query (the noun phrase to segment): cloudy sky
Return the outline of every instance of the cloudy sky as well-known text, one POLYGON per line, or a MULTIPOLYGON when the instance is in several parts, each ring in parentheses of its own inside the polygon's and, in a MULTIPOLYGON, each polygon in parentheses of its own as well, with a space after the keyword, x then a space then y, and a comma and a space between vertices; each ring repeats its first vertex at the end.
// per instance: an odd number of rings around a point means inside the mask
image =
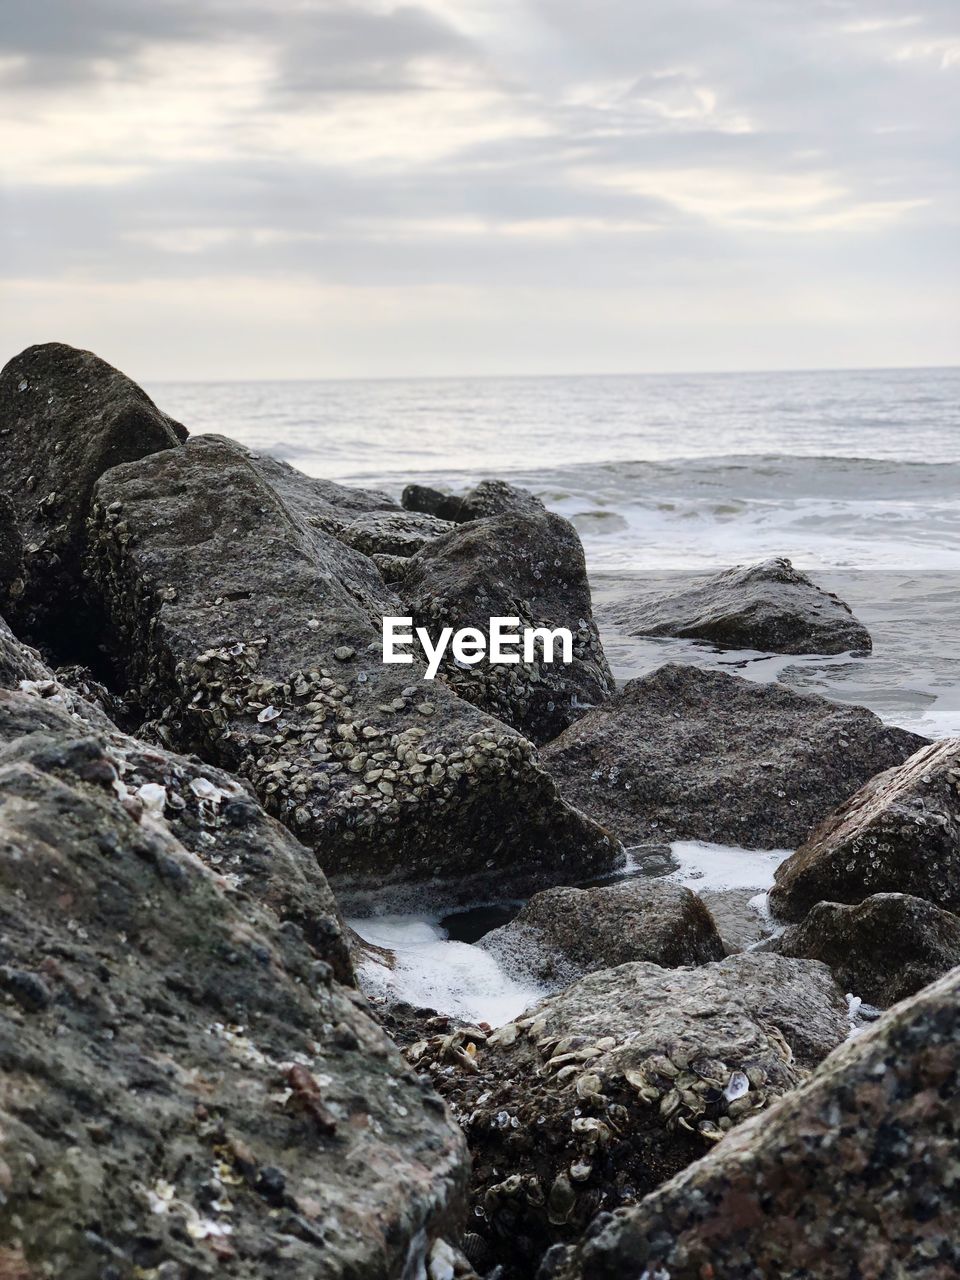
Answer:
POLYGON ((960 4, 953 0, 415 0, 2 0, 0 7, 0 184, 1 356, 37 340, 61 339, 92 347, 139 378, 301 377, 870 366, 956 363, 960 349, 960 4))

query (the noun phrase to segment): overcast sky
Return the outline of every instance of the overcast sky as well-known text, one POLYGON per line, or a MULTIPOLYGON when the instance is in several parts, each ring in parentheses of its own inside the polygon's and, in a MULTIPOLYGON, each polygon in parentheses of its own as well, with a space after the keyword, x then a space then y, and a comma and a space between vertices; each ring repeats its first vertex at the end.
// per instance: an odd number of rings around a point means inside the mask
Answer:
POLYGON ((957 363, 960 350, 960 3, 956 0, 440 0, 396 5, 354 0, 2 0, 0 7, 2 358, 32 342, 59 338, 93 348, 140 379, 694 370, 957 363))

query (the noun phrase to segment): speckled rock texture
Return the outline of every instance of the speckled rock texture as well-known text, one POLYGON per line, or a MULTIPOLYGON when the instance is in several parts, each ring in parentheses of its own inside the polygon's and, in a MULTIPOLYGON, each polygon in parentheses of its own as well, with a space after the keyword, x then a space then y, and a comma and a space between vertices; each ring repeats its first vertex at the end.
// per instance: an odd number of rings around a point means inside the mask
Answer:
POLYGON ((453 523, 424 514, 398 511, 394 512, 372 512, 359 517, 343 527, 337 534, 342 541, 369 556, 382 555, 397 557, 409 557, 456 528, 453 523))
POLYGON ((12 599, 17 599, 23 593, 25 571, 23 538, 20 530, 15 507, 10 497, 5 492, 0 494, 0 604, 6 609, 12 599))
POLYGON ((953 1280, 960 1272, 960 1106, 960 970, 953 971, 832 1054, 805 1086, 733 1132, 710 1153, 634 1207, 598 1218, 577 1249, 553 1251, 540 1272, 540 1280, 705 1280, 756 1280, 760 1277, 782 1280, 902 1280, 953 1280))
POLYGON ((855 905, 822 902, 815 905, 802 922, 787 929, 775 943, 779 954, 820 960, 829 965, 839 983, 848 991, 881 1008, 910 996, 960 964, 960 917, 926 901, 904 893, 878 893, 855 905))
POLYGON ((870 780, 824 821, 795 854, 779 867, 769 901, 774 914, 787 921, 798 921, 819 901, 855 903, 878 893, 903 893, 926 899, 947 910, 960 912, 960 739, 953 738, 925 746, 899 768, 889 768, 870 780))
POLYGON ((456 696, 439 681, 425 682, 420 665, 381 664, 381 618, 402 611, 371 561, 318 527, 324 515, 309 479, 263 461, 220 437, 195 437, 182 448, 112 470, 96 487, 90 569, 112 619, 119 659, 161 742, 193 752, 249 780, 263 803, 313 849, 340 894, 435 880, 466 898, 507 885, 528 891, 604 873, 622 857, 618 842, 563 801, 529 741, 456 696))
POLYGON ((503 968, 519 978, 533 979, 547 990, 558 990, 590 972, 634 961, 649 961, 667 968, 701 964, 724 958, 725 949, 709 911, 693 891, 674 883, 642 878, 588 889, 560 887, 541 892, 530 899, 511 922, 484 935, 478 945, 495 956, 503 968))
POLYGON ((147 394, 127 377, 91 353, 57 343, 27 348, 0 371, 0 483, 14 504, 25 549, 24 589, 3 603, 18 628, 44 639, 54 635, 67 640, 81 628, 80 613, 86 609, 80 561, 85 548, 87 508, 95 481, 109 467, 178 445, 186 432, 156 407, 147 394))
POLYGON ((492 616, 519 618, 519 627, 568 628, 573 636, 573 663, 563 663, 558 645, 553 663, 543 661, 543 651, 532 661, 506 665, 484 661, 462 668, 449 649, 441 667, 446 681, 458 695, 514 727, 539 744, 550 741, 613 690, 613 680, 592 615, 591 598, 582 545, 574 527, 559 515, 540 511, 472 521, 414 555, 397 589, 416 626, 424 626, 435 639, 442 627, 474 627, 486 636, 492 616))
POLYGON ((818 1061, 847 1034, 846 1003, 824 965, 767 955, 731 958, 697 968, 668 970, 649 963, 632 963, 591 974, 558 995, 543 1000, 521 1018, 486 1037, 480 1028, 465 1028, 417 1042, 405 1052, 451 1104, 467 1136, 473 1157, 473 1229, 512 1276, 530 1275, 545 1249, 554 1242, 577 1239, 596 1212, 632 1203, 699 1156, 728 1129, 804 1079, 806 1064, 818 1061), (802 1026, 805 1047, 817 1053, 796 1055, 788 1033, 802 1026))
POLYGON ((450 521, 461 523, 477 519, 508 514, 542 514, 546 508, 540 500, 528 491, 505 481, 488 479, 481 482, 462 495, 450 495, 429 487, 416 484, 410 485, 404 489, 401 500, 403 507, 407 510, 426 513, 450 521))
POLYGON ((542 758, 570 802, 579 805, 629 844, 646 840, 700 839, 752 848, 795 848, 838 805, 881 769, 902 763, 927 742, 920 736, 888 726, 869 710, 794 692, 778 684, 759 684, 723 673, 672 664, 627 683, 613 698, 581 719, 542 751, 542 758))
POLYGON ((197 1280, 213 1277, 398 1278, 414 1274, 433 1239, 459 1222, 467 1167, 464 1145, 438 1099, 415 1077, 365 1011, 363 997, 337 980, 346 955, 327 889, 311 858, 234 784, 214 770, 100 732, 53 697, 3 691, 0 701, 0 1270, 18 1280, 197 1280), (296 922, 292 897, 304 908, 330 912, 296 922))
POLYGON ((721 648, 758 650, 786 654, 834 654, 872 649, 871 637, 846 604, 834 594, 822 590, 785 558, 777 557, 747 567, 739 566, 714 575, 693 577, 676 591, 639 594, 631 601, 610 606, 600 620, 632 635, 670 636, 704 640, 721 648))

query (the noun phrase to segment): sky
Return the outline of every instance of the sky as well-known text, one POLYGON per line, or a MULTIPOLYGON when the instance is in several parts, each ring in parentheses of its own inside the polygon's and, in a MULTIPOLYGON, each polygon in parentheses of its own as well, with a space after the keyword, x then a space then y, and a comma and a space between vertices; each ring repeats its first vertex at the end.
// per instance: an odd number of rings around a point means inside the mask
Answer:
POLYGON ((960 350, 960 4, 955 0, 426 0, 395 4, 361 0, 1 0, 0 14, 0 363, 31 342, 62 340, 93 349, 140 380, 640 372, 957 364, 960 350))

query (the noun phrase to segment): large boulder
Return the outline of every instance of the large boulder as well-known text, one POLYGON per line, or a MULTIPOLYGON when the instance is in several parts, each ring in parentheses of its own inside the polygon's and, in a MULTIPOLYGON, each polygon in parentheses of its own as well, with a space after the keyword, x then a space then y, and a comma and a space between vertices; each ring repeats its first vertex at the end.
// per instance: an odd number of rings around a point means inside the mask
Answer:
POLYGON ((635 1206, 598 1218, 578 1248, 554 1251, 542 1267, 539 1280, 629 1280, 669 1276, 671 1280, 757 1280, 758 1276, 789 1280, 914 1277, 920 1280, 949 1280, 960 1273, 960 1234, 957 1230, 957 1152, 960 1141, 960 970, 955 970, 833 1053, 806 1085, 733 1132, 710 1153, 635 1206))
POLYGON ((450 495, 429 487, 416 484, 405 487, 401 499, 403 507, 409 511, 425 513, 449 521, 460 523, 478 519, 509 514, 541 515, 545 510, 543 503, 529 491, 501 480, 483 480, 463 495, 450 495))
POLYGON ((409 558, 456 527, 450 522, 427 515, 401 511, 374 511, 358 517, 339 529, 338 535, 342 541, 369 556, 384 555, 409 558))
POLYGON ((342 936, 314 860, 222 774, 110 736, 61 705, 26 692, 3 692, 0 703, 0 1271, 12 1277, 183 1277, 398 1278, 413 1274, 432 1239, 458 1224, 467 1169, 464 1143, 438 1101, 409 1070, 348 985, 342 936))
POLYGON ((18 598, 23 591, 25 570, 23 537, 20 530, 15 506, 9 495, 5 493, 0 493, 0 604, 5 610, 9 607, 11 600, 18 598))
POLYGON ((429 1074, 465 1129, 473 1156, 473 1230, 483 1238, 491 1255, 527 1275, 545 1249, 555 1241, 576 1239, 597 1211, 633 1202, 700 1155, 734 1125, 801 1081, 807 1065, 818 1061, 848 1034, 846 1003, 825 965, 765 955, 732 958, 695 968, 669 970, 641 961, 590 974, 563 992, 541 1001, 520 1018, 486 1037, 480 1028, 465 1028, 417 1042, 406 1051, 409 1059, 429 1074))
POLYGON ((440 669, 446 682, 462 697, 524 733, 538 744, 549 741, 612 691, 613 681, 592 614, 590 590, 582 546, 573 525, 558 515, 541 511, 473 521, 417 552, 397 588, 415 625, 425 627, 434 638, 443 627, 476 628, 486 636, 492 616, 519 618, 519 628, 567 628, 572 636, 572 663, 564 663, 558 646, 550 663, 540 648, 533 660, 507 664, 459 665, 449 648, 440 669))
POLYGON ((818 902, 856 903, 876 893, 903 893, 926 899, 949 911, 960 912, 960 739, 952 738, 925 746, 900 767, 887 767, 842 804, 776 872, 776 882, 770 894, 770 908, 783 920, 798 921, 818 902))
POLYGON ((820 960, 828 965, 843 988, 876 1006, 885 1007, 912 995, 960 964, 960 917, 920 898, 898 893, 876 894, 855 905, 822 902, 815 905, 800 924, 789 927, 775 942, 779 954, 820 960))
POLYGON ((758 650, 786 654, 834 654, 872 649, 870 633, 837 596, 822 590, 786 558, 778 557, 748 567, 739 566, 717 574, 693 577, 675 590, 641 593, 627 601, 613 604, 604 611, 602 622, 634 635, 669 636, 705 640, 721 648, 758 650))
POLYGON ((582 718, 542 752, 542 759, 560 784, 563 794, 631 844, 645 840, 699 839, 756 848, 791 848, 803 841, 831 810, 881 769, 902 763, 927 740, 904 730, 887 726, 869 710, 795 692, 779 684, 758 684, 724 673, 670 664, 625 685, 614 697, 582 718))
POLYGON ((268 808, 316 850, 324 869, 342 892, 442 880, 444 893, 469 897, 508 885, 520 892, 603 873, 622 857, 619 843, 564 802, 527 740, 457 697, 439 681, 424 682, 422 665, 384 665, 381 659, 381 619, 403 612, 371 561, 311 522, 311 483, 268 467, 240 446, 218 437, 195 437, 183 447, 113 470, 101 479, 96 492, 90 570, 104 597, 127 676, 163 741, 247 777, 268 808))
POLYGON ((0 468, 4 488, 14 504, 26 554, 22 590, 4 604, 20 629, 66 648, 84 642, 86 606, 80 564, 85 547, 86 522, 93 485, 107 468, 177 446, 186 432, 158 409, 146 393, 122 373, 89 352, 58 343, 30 347, 10 361, 0 373, 0 468))
POLYGON ((706 963, 724 958, 725 949, 710 913, 697 894, 677 883, 640 877, 617 884, 584 889, 559 887, 533 895, 512 921, 486 934, 477 945, 494 955, 506 971, 514 976, 535 979, 545 990, 559 990, 590 972, 635 961, 649 961, 668 968, 706 963))

